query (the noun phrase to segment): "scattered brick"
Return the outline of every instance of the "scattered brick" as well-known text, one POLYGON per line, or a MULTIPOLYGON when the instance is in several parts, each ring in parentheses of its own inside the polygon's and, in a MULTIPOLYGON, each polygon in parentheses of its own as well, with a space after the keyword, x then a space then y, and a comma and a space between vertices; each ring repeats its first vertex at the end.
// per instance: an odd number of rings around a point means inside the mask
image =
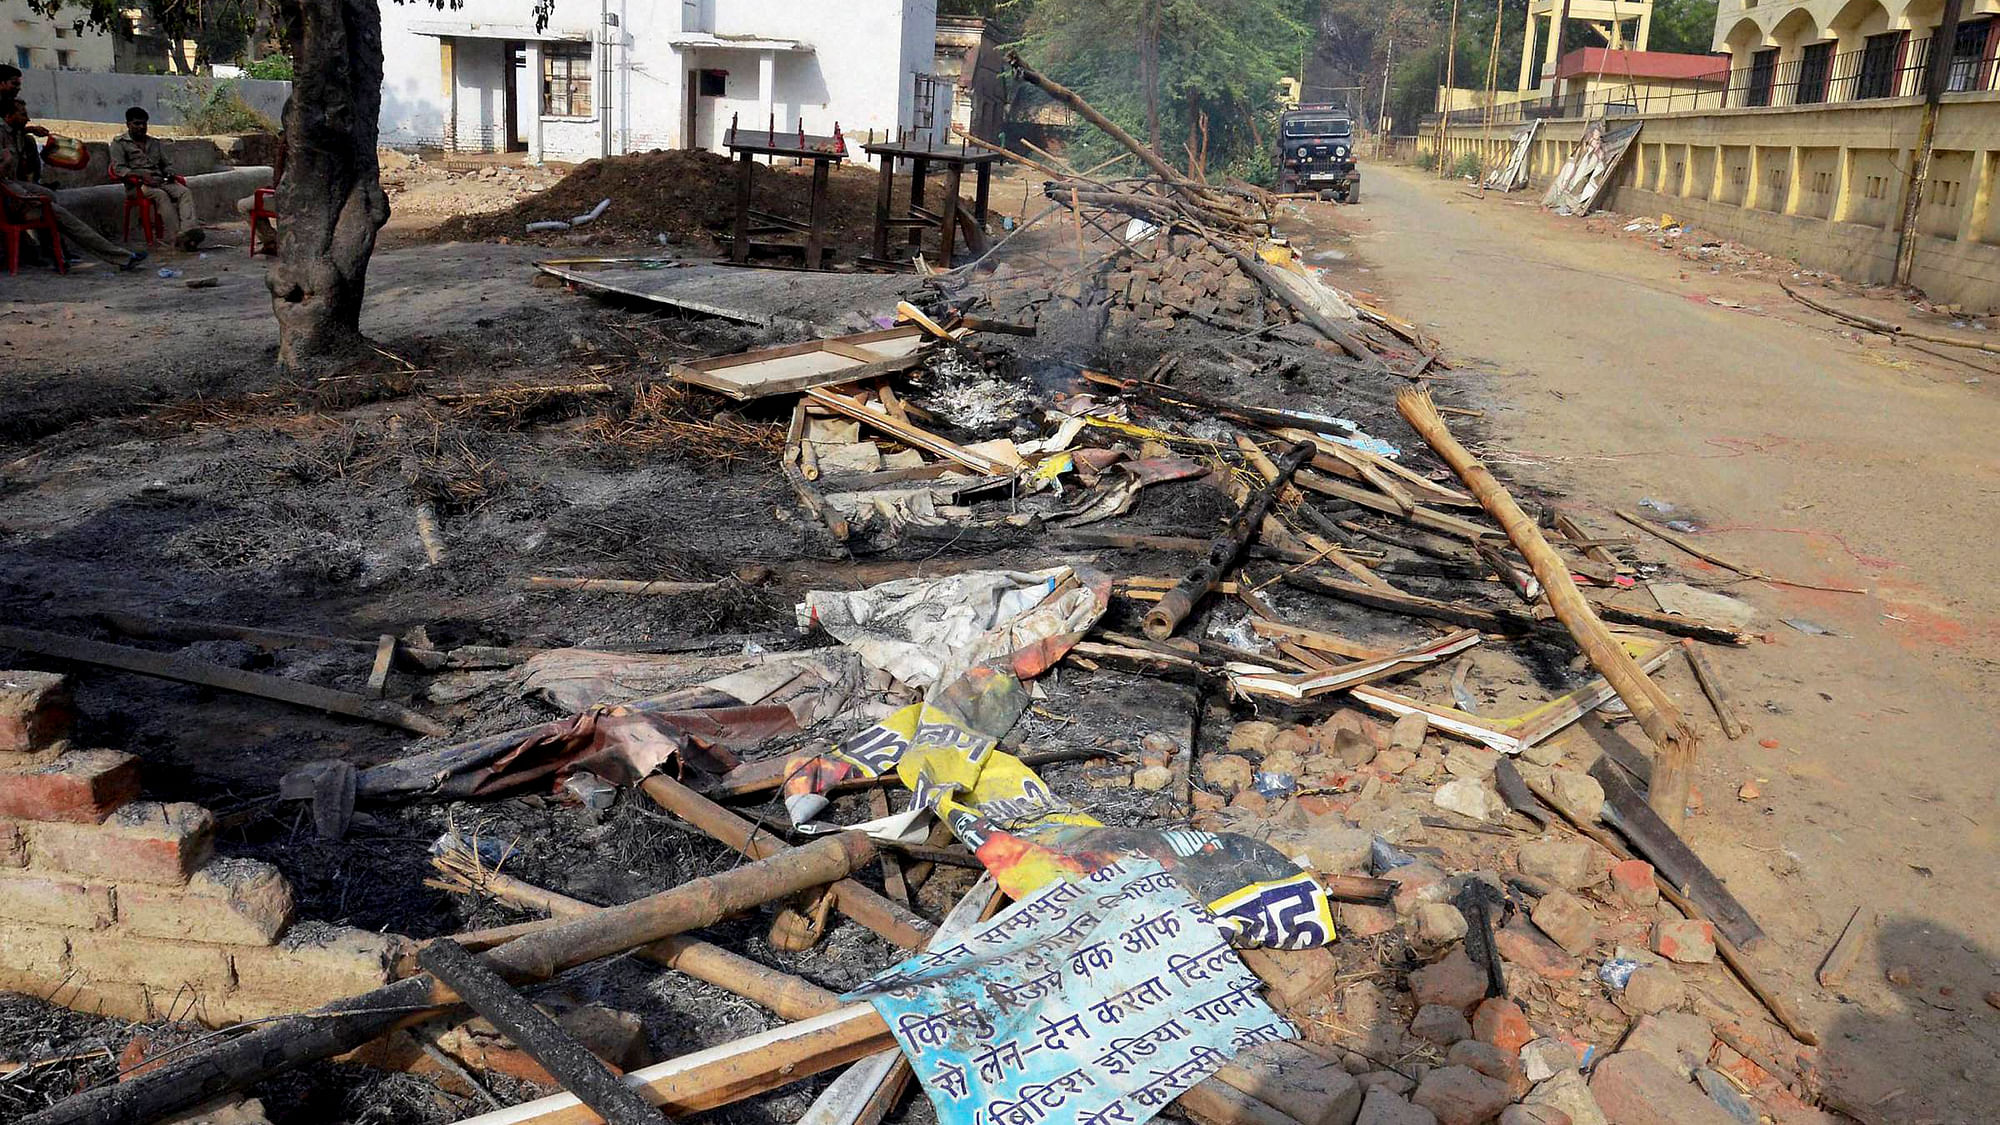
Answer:
POLYGON ((1473 1037, 1480 1042, 1491 1045, 1512 1058, 1518 1058, 1520 1049, 1535 1038, 1524 1013, 1517 1004, 1510 1000, 1496 997, 1485 1000, 1479 1006, 1472 1021, 1473 1037))
POLYGON ((1653 866, 1644 860, 1630 859, 1614 864, 1610 870, 1612 889, 1617 898, 1627 906, 1636 909, 1650 908, 1659 901, 1659 891, 1653 866))
POLYGON ((4 756, 33 754, 69 737, 74 719, 74 707, 65 677, 54 673, 31 671, 0 671, 0 764, 21 765, 26 762, 4 762, 4 756))
POLYGON ((141 790, 137 758, 130 755, 108 750, 67 751, 48 763, 0 772, 0 817, 38 821, 60 821, 95 824, 101 822, 111 811, 136 798, 141 790))
POLYGON ((0 868, 18 868, 25 867, 29 860, 27 839, 20 823, 0 821, 0 868))
POLYGON ((1355 1125, 1437 1125, 1437 1119, 1431 1111, 1413 1105, 1384 1088, 1376 1087, 1368 1091, 1355 1125))
POLYGON ((1261 1100, 1302 1125, 1352 1125, 1364 1097, 1359 1082, 1343 1068, 1300 1043, 1285 1041, 1255 1045, 1241 1052, 1214 1075, 1226 1084, 1261 1100))
POLYGON ((1674 970, 1663 965, 1643 966, 1633 972, 1624 988, 1617 996, 1617 1005, 1629 1014, 1645 1015, 1680 1006, 1685 1001, 1685 988, 1674 970))
POLYGON ((237 945, 269 945, 289 922, 293 904, 291 889, 279 872, 268 864, 243 859, 217 859, 196 871, 184 888, 169 888, 136 884, 120 888, 121 924, 134 935, 237 945))
POLYGON ((219 947, 179 941, 149 941, 111 933, 77 934, 70 942, 71 962, 82 978, 93 983, 106 981, 145 984, 167 989, 190 984, 198 989, 225 991, 234 984, 228 954, 219 947))
POLYGON ((1530 1106, 1547 1106, 1560 1111, 1575 1125, 1609 1125, 1606 1115, 1599 1106, 1590 1087, 1577 1070, 1563 1070, 1537 1084, 1523 1102, 1530 1106))
POLYGON ((53 928, 15 923, 0 924, 0 966, 19 971, 59 978, 65 968, 69 941, 66 931, 53 928))
POLYGON ((1410 1028, 1412 1035, 1443 1048, 1472 1036, 1472 1028, 1459 1008, 1436 1004, 1426 1004, 1419 1009, 1413 1019, 1410 1028))
POLYGON ((1531 912, 1532 923, 1571 956, 1579 956, 1589 950, 1596 941, 1597 923, 1589 908, 1574 896, 1564 891, 1554 891, 1538 900, 1531 912))
POLYGON ((1579 963, 1548 939, 1515 921, 1495 932, 1495 945, 1505 960, 1549 980, 1573 979, 1580 970, 1579 963))
POLYGON ((1488 984, 1487 974, 1476 965, 1460 946, 1437 962, 1414 971, 1409 976, 1410 989, 1419 1005, 1442 1005, 1462 1012, 1477 1003, 1486 996, 1488 984))
POLYGON ((22 922, 81 930, 96 930, 109 925, 117 918, 111 889, 68 880, 9 874, 0 878, 0 921, 22 922))
POLYGON ((1517 863, 1522 873, 1565 890, 1573 890, 1594 884, 1603 876, 1604 868, 1595 845, 1588 840, 1536 840, 1523 844, 1518 854, 1517 863))
POLYGON ((1304 1003, 1326 992, 1339 974, 1339 962, 1328 948, 1316 948, 1292 951, 1279 951, 1261 948, 1244 949, 1236 951, 1244 964, 1266 984, 1268 998, 1282 1011, 1304 1003))
POLYGON ((1441 1125, 1483 1125, 1497 1115, 1499 1111, 1514 1100, 1514 1095, 1507 1085, 1465 1066, 1446 1066, 1431 1070, 1423 1077, 1412 1100, 1417 1106, 1429 1110, 1441 1125))
POLYGON ((1512 1096, 1516 1098, 1526 1095, 1531 1085, 1518 1057, 1493 1045, 1473 1039, 1467 1039, 1453 1044, 1447 1053, 1447 1062, 1451 1065, 1468 1067, 1507 1085, 1512 1096))
POLYGON ((1605 1117, 1621 1125, 1735 1125, 1735 1119, 1680 1076, 1647 1054, 1621 1050, 1596 1065, 1589 1087, 1605 1117))
POLYGON ((214 821, 208 810, 193 804, 134 801, 113 812, 101 825, 46 823, 31 826, 33 866, 38 869, 57 870, 122 883, 127 881, 179 885, 213 856, 214 821))
POLYGON ((1713 924, 1705 920, 1679 919, 1657 922, 1654 927, 1651 942, 1653 951, 1676 962, 1687 963, 1709 963, 1716 959, 1713 924))
POLYGON ((1399 923, 1394 911, 1388 908, 1343 902, 1337 905, 1337 929, 1344 937, 1363 938, 1375 936, 1394 930, 1399 923))

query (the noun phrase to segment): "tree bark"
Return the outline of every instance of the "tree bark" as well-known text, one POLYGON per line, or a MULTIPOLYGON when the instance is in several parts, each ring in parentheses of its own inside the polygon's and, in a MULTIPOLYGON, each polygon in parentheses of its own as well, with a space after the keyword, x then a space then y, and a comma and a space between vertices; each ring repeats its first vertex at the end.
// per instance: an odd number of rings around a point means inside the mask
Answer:
POLYGON ((1145 6, 1140 25, 1140 81, 1144 95, 1148 144, 1154 152, 1161 150, 1161 120, 1159 106, 1159 6, 1155 1, 1145 6))
POLYGON ((267 277, 279 330, 279 363, 290 372, 356 352, 364 343, 359 326, 368 266, 378 229, 389 219, 389 206, 380 185, 376 150, 383 69, 380 14, 376 0, 284 0, 282 10, 295 60, 294 88, 283 115, 290 156, 276 196, 282 224, 278 257, 267 277))

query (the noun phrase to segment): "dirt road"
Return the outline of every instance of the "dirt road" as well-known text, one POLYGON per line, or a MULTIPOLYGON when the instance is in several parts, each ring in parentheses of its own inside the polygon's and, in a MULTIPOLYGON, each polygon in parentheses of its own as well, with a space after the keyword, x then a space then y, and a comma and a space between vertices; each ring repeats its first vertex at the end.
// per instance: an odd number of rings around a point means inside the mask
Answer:
MULTIPOLYGON (((1757 956, 1811 1016, 1848 1091, 1891 1121, 1987 1121, 2000 1028, 2000 887, 1996 887, 1996 734, 2000 734, 2000 590, 1991 582, 2000 380, 1976 368, 1841 334, 1833 322, 1792 303, 1770 278, 1720 274, 1617 232, 1623 223, 1558 218, 1498 194, 1482 200, 1410 168, 1373 168, 1366 204, 1330 212, 1348 258, 1330 264, 1340 282, 1373 293, 1444 340, 1487 413, 1485 456, 1504 474, 1570 492, 1604 533, 1630 532, 1610 512, 1656 499, 1705 529, 1703 544, 1786 578, 1870 590, 1858 596, 1742 581, 1651 540, 1641 550, 1759 606, 1770 643, 1712 653, 1755 729, 1740 742, 1725 741, 1683 664, 1668 665, 1663 682, 1707 728, 1690 837, 1772 934, 1757 956), (1856 905, 1880 920, 1858 966, 1836 993, 1817 988, 1811 974, 1856 905), (1832 633, 1809 636, 1780 620, 1806 620, 1832 633)), ((1848 306, 1907 320, 1901 302, 1847 300, 1848 306)), ((1582 725, 1598 739, 1625 737, 1593 721, 1582 725)))

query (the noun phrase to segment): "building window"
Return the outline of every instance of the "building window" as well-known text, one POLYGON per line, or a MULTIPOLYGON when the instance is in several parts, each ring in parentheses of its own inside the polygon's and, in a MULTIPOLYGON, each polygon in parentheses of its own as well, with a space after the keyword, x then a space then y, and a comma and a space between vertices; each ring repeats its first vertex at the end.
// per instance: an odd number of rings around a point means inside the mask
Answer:
POLYGON ((541 113, 548 116, 586 117, 592 115, 591 84, 591 49, 588 44, 548 43, 543 48, 542 100, 541 113))
POLYGON ((1985 69, 1995 20, 1989 18, 1961 23, 1955 37, 1947 87, 1949 92, 1963 92, 1985 89, 1985 69))
POLYGON ((728 71, 720 69, 705 69, 698 72, 698 85, 697 94, 701 97, 726 97, 726 86, 728 71))
POLYGON ((1869 36, 1865 41, 1858 78, 1856 96, 1860 99, 1894 97, 1898 83, 1898 62, 1906 33, 1901 31, 1869 36))
POLYGON ((65 69, 71 69, 73 61, 73 52, 66 50, 58 50, 56 53, 56 59, 58 68, 65 69))
POLYGON ((17 68, 26 69, 32 67, 32 51, 30 47, 16 46, 17 68))
POLYGON ((1748 81, 1746 104, 1752 106, 1768 106, 1772 104, 1772 95, 1775 78, 1778 51, 1774 48, 1756 52, 1753 56, 1748 81))
POLYGON ((1827 82, 1834 43, 1830 41, 1805 46, 1802 53, 1794 104, 1814 104, 1826 101, 1827 82))

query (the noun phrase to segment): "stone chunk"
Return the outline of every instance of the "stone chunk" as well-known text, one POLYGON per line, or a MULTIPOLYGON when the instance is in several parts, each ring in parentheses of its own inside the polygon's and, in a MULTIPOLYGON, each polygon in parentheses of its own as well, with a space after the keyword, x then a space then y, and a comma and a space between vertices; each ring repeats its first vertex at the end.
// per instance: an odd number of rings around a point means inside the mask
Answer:
POLYGON ((1716 959, 1713 924, 1704 920, 1677 919, 1657 922, 1653 929, 1651 946, 1654 952, 1679 963, 1710 963, 1716 959))
POLYGON ((1442 948, 1465 937, 1468 932, 1468 923, 1458 909, 1447 903, 1427 903, 1417 908, 1414 917, 1418 932, 1418 943, 1428 948, 1442 948))
POLYGON ((1604 873, 1595 845, 1585 839, 1531 841, 1521 847, 1517 860, 1518 866, 1522 873, 1564 890, 1574 890, 1596 883, 1604 873))
POLYGON ((1551 1106, 1538 1106, 1516 1105, 1503 1110, 1497 1121, 1497 1125, 1573 1125, 1567 1114, 1551 1106))
POLYGON ((1714 1042, 1711 1029, 1707 1021, 1693 1014, 1668 1012, 1641 1017, 1630 1030, 1622 1046, 1621 1053, 1636 1053, 1648 1055, 1683 1078, 1690 1076, 1695 1068, 1704 1065, 1714 1042))
POLYGON ((0 771, 0 817, 34 821, 60 821, 93 824, 101 822, 110 812, 140 795, 138 760, 131 755, 105 750, 68 751, 45 764, 0 771))
POLYGON ((1621 903, 1635 909, 1648 909, 1659 901, 1659 890, 1653 866, 1644 860, 1631 859, 1615 863, 1610 869, 1610 878, 1613 892, 1621 903))
POLYGON ((20 764, 8 762, 8 756, 33 754, 69 737, 74 719, 74 709, 66 678, 60 674, 37 671, 0 671, 0 764, 20 764))
POLYGON ((1645 966, 1634 971, 1615 1000, 1621 1009, 1632 1015, 1646 1015, 1677 1007, 1685 1001, 1685 989, 1677 974, 1671 969, 1664 966, 1645 966))
POLYGON ((1445 768, 1453 777, 1474 778, 1489 778, 1494 772, 1500 757, 1499 753, 1481 746, 1463 745, 1452 745, 1445 758, 1445 768))
POLYGON ((1433 801, 1438 807, 1484 822, 1495 817, 1497 808, 1504 809, 1498 794, 1482 779, 1474 777, 1457 777, 1442 785, 1434 792, 1433 801))
POLYGON ((1169 767, 1162 765, 1142 766, 1133 772, 1131 782, 1132 788, 1145 791, 1156 791, 1165 789, 1173 781, 1174 773, 1169 767))
POLYGON ((1411 1033, 1421 1039, 1439 1046, 1447 1046, 1472 1036, 1472 1028, 1459 1008, 1437 1004, 1427 1004, 1419 1009, 1411 1023, 1411 1033))
POLYGON ((1226 746, 1231 753, 1244 752, 1261 753, 1267 748, 1279 729, 1274 723, 1257 720, 1238 722, 1232 729, 1226 746))
POLYGON ((1453 950, 1438 962, 1413 971, 1409 978, 1411 991, 1419 1005, 1442 1005, 1462 1012, 1485 998, 1488 985, 1487 975, 1475 964, 1461 947, 1453 950))
POLYGON ((1330 874, 1350 874, 1366 871, 1372 842, 1372 834, 1357 828, 1348 827, 1336 817, 1320 817, 1307 829, 1302 850, 1303 856, 1313 871, 1330 874))
POLYGON ((1398 924, 1398 919, 1393 909, 1362 904, 1342 902, 1337 904, 1337 927, 1343 937, 1356 938, 1372 937, 1394 930, 1398 924))
POLYGON ((52 869, 119 883, 131 881, 172 885, 184 884, 191 873, 209 861, 213 854, 214 821, 207 809, 195 804, 136 801, 121 806, 99 825, 53 822, 31 825, 31 852, 36 869, 52 869))
POLYGON ((1736 1125, 1735 1119, 1689 1082, 1646 1053, 1624 1050, 1607 1057, 1595 1067, 1589 1088, 1606 1118, 1620 1125, 1736 1125))
POLYGON ((1429 716, 1422 712, 1410 712, 1397 718, 1390 732, 1390 748, 1414 754, 1420 750, 1429 727, 1429 716))
POLYGON ((1379 1087, 1369 1089, 1355 1125, 1439 1125, 1437 1117, 1429 1110, 1413 1105, 1385 1089, 1379 1087))
POLYGON ((1546 1037, 1534 1039, 1521 1047, 1520 1058, 1526 1075, 1533 1082, 1541 1082, 1565 1070, 1576 1070, 1579 1066, 1579 1060, 1575 1049, 1560 1039, 1546 1037))
POLYGON ((1484 1125, 1515 1099, 1507 1085, 1465 1066, 1446 1066, 1432 1070, 1423 1077, 1412 1100, 1417 1106, 1429 1110, 1441 1125, 1484 1125))
POLYGON ((1394 868, 1384 873, 1382 877, 1399 885, 1393 894, 1391 903, 1399 917, 1410 917, 1424 904, 1443 901, 1449 897, 1450 889, 1443 872, 1427 863, 1414 863, 1394 868))
POLYGON ((1339 1066, 1297 1042, 1278 1042, 1257 1045, 1242 1051, 1214 1076, 1228 1085, 1279 1110, 1304 1125, 1353 1125, 1364 1096, 1359 1082, 1339 1066))
POLYGON ((1453 1044, 1447 1054, 1447 1062, 1453 1065, 1469 1067, 1507 1085, 1512 1096, 1517 1098, 1526 1094, 1531 1085, 1516 1055, 1476 1039, 1466 1039, 1453 1044))
POLYGON ((1589 908, 1580 900, 1564 891, 1554 891, 1538 900, 1530 915, 1535 925, 1571 956, 1579 956, 1591 948, 1597 935, 1597 923, 1589 908))
POLYGON ((1579 822, 1586 824, 1595 823, 1601 812, 1605 799, 1602 787, 1593 777, 1570 770, 1556 769, 1550 771, 1549 797, 1556 806, 1579 822))
POLYGON ((1561 1071, 1536 1085, 1523 1101, 1525 1105, 1551 1107, 1564 1113, 1574 1125, 1611 1125, 1604 1112, 1600 1107, 1590 1087, 1578 1071, 1572 1069, 1561 1071))
POLYGON ((238 945, 269 945, 289 922, 293 904, 291 889, 277 869, 263 862, 238 859, 217 859, 194 873, 186 887, 171 888, 135 885, 119 888, 120 922, 127 931, 142 936, 238 945))
POLYGON ((1201 770, 1204 781, 1225 793, 1232 794, 1250 785, 1254 769, 1252 765, 1246 758, 1233 755, 1212 755, 1201 758, 1201 770))
POLYGON ((1523 1046, 1535 1038, 1524 1013, 1514 1001, 1500 997, 1488 998, 1480 1004, 1473 1019, 1473 1036, 1479 1041, 1493 1046, 1510 1057, 1516 1057, 1523 1046))

